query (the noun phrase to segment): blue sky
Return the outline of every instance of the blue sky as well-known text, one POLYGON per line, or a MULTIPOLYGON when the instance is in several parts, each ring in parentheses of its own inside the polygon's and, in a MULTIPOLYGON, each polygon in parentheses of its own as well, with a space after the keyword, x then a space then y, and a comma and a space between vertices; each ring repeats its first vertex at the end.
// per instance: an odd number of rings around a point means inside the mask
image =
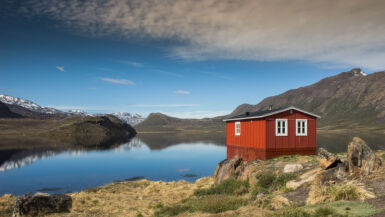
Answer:
POLYGON ((254 26, 243 27, 242 20, 247 24, 246 7, 256 1, 246 1, 236 8, 230 1, 214 2, 210 5, 199 1, 188 7, 191 1, 185 1, 181 6, 176 3, 155 3, 150 1, 89 1, 69 1, 64 3, 59 1, 3 1, 0 5, 0 93, 29 99, 41 105, 55 107, 63 110, 79 109, 94 113, 124 111, 146 115, 151 112, 160 112, 179 117, 200 118, 228 114, 237 106, 243 103, 257 104, 263 98, 313 83, 327 76, 359 67, 370 73, 384 68, 384 34, 378 37, 380 27, 371 29, 366 24, 384 15, 374 7, 361 9, 372 17, 357 23, 355 14, 337 8, 341 14, 349 17, 351 21, 342 21, 336 24, 327 19, 315 30, 317 14, 323 12, 322 7, 310 15, 305 14, 298 18, 288 9, 297 10, 295 5, 287 6, 286 17, 295 16, 293 23, 282 24, 283 20, 270 21, 251 30, 254 26), (368 32, 355 37, 346 36, 330 42, 329 38, 341 34, 340 26, 348 34, 352 25, 359 30, 360 26, 368 32), (298 28, 294 33, 282 27, 281 32, 270 32, 283 24, 298 28), (202 11, 199 4, 206 10, 207 17, 201 16, 202 11), (149 8, 146 2, 156 4, 156 8, 149 8), (217 8, 227 8, 226 12, 218 12, 217 8), (224 16, 233 18, 227 21, 219 18, 224 16))

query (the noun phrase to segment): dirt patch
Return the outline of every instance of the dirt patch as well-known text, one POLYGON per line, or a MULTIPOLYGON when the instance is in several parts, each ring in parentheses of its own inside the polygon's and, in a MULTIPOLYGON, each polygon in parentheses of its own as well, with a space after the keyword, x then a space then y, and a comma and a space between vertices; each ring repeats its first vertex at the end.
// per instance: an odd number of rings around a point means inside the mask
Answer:
POLYGON ((374 207, 378 209, 382 209, 385 208, 385 196, 380 196, 382 197, 379 197, 371 199, 366 200, 366 202, 370 204, 374 207))
POLYGON ((380 195, 385 195, 385 178, 378 178, 374 180, 367 181, 366 184, 369 188, 373 189, 373 191, 377 196, 380 195))

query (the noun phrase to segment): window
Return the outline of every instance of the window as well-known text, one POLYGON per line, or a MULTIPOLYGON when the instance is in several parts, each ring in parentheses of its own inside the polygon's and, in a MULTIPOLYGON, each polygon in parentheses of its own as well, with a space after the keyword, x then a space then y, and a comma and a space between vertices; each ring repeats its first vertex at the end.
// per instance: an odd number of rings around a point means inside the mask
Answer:
POLYGON ((241 131, 241 126, 240 122, 235 122, 235 135, 240 135, 241 131))
POLYGON ((287 119, 276 119, 276 136, 287 136, 288 128, 287 119))
POLYGON ((297 119, 296 122, 296 136, 307 136, 307 119, 297 119))

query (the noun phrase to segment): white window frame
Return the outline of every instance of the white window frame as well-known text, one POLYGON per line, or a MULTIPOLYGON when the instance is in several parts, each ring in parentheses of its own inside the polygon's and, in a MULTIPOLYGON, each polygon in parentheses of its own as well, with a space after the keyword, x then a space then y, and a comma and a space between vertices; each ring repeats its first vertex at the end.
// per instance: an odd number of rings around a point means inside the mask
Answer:
POLYGON ((241 124, 238 120, 236 123, 235 121, 235 135, 237 136, 241 135, 241 124), (237 126, 239 126, 239 132, 237 132, 237 126))
POLYGON ((275 131, 276 136, 287 136, 288 134, 288 119, 276 119, 275 126, 275 131), (278 126, 278 124, 280 126, 280 130, 278 126), (283 123, 285 123, 284 126, 283 128, 283 123), (284 129, 284 132, 281 131, 284 129))
POLYGON ((296 119, 296 127, 295 132, 296 130, 296 136, 307 136, 308 128, 307 119, 296 119), (298 132, 298 128, 300 127, 300 132, 298 132))

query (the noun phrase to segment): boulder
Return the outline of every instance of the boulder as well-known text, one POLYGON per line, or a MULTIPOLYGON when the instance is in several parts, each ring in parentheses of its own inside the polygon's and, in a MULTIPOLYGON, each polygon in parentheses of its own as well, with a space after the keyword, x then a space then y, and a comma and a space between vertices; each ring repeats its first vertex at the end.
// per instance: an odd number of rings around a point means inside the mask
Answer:
POLYGON ((306 183, 309 183, 313 181, 317 175, 321 172, 321 168, 316 168, 311 170, 310 170, 303 174, 297 179, 296 180, 292 180, 286 183, 286 187, 294 190, 301 186, 302 185, 306 183))
POLYGON ((25 195, 24 195, 17 198, 14 206, 13 217, 26 216, 42 216, 51 213, 65 212, 69 212, 72 206, 72 199, 70 196, 62 194, 51 194, 37 193, 33 195, 30 193, 25 195))
POLYGON ((241 163, 242 163, 242 159, 238 158, 232 158, 230 159, 226 159, 222 161, 218 164, 213 176, 215 184, 218 184, 227 179, 231 177, 237 177, 236 170, 241 163))
POLYGON ((371 150, 364 140, 358 137, 354 137, 352 141, 350 142, 348 146, 347 161, 348 169, 350 174, 356 174, 367 175, 371 173, 373 171, 379 168, 382 164, 382 163, 381 159, 377 157, 375 153, 371 150))
POLYGON ((318 150, 318 154, 317 159, 321 168, 325 170, 326 170, 333 167, 337 166, 338 163, 341 163, 340 159, 333 154, 327 151, 326 149, 321 148, 318 150))
POLYGON ((289 164, 286 164, 283 170, 284 173, 292 173, 297 172, 303 169, 303 166, 301 164, 297 163, 293 163, 289 164))

